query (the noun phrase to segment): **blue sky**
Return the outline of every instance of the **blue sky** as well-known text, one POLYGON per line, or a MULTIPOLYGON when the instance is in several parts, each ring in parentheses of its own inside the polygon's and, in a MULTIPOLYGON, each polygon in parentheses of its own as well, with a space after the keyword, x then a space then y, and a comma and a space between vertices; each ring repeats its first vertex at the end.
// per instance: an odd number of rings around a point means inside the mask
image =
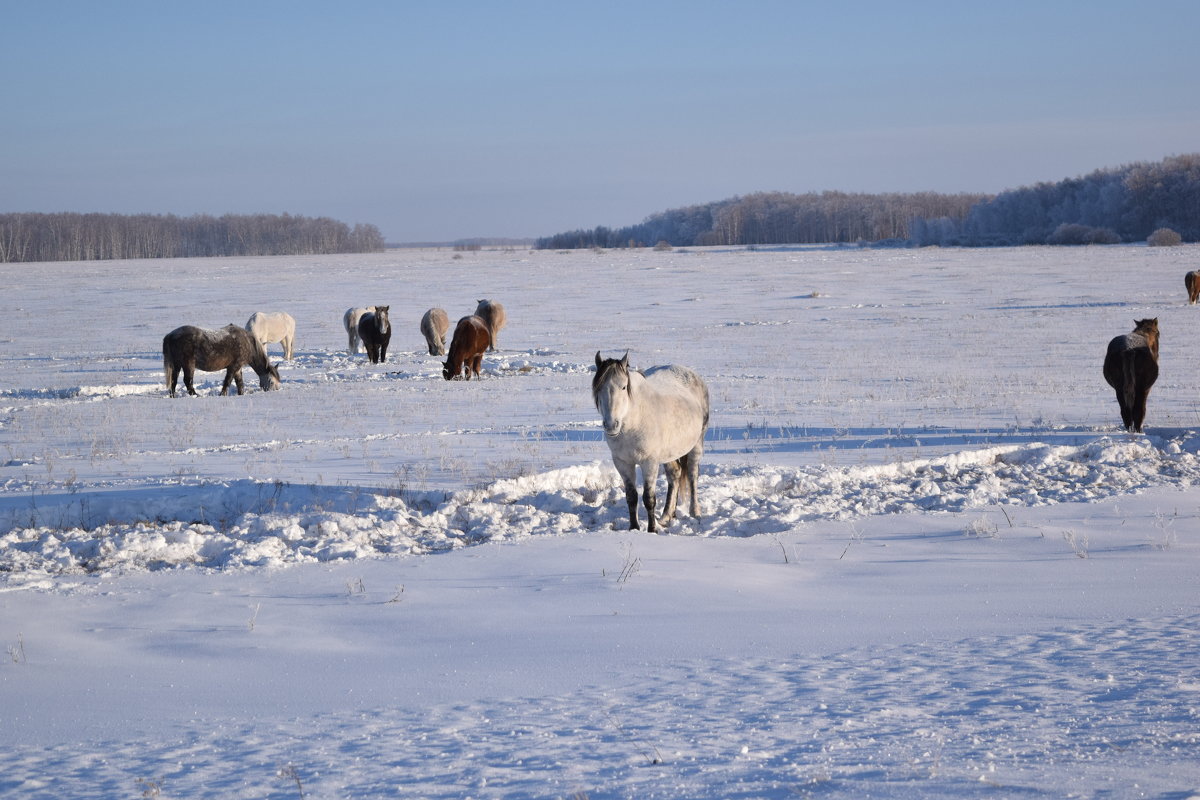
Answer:
POLYGON ((994 191, 1084 174, 1098 168, 1199 151, 1200 2, 893 2, 736 0, 557 2, 303 2, 88 2, 0 0, 6 42, 0 50, 0 210, 141 213, 292 213, 376 224, 390 242, 447 240, 473 236, 541 236, 573 228, 636 223, 652 212, 759 191, 994 191))

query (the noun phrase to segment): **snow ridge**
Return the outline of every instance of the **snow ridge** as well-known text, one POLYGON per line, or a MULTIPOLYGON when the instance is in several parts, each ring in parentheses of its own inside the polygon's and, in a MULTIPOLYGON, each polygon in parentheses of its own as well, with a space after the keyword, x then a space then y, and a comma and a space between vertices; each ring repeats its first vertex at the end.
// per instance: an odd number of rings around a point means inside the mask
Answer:
MULTIPOLYGON (((47 508, 8 512, 15 525, 0 537, 0 568, 14 586, 45 575, 125 572, 187 566, 215 570, 439 552, 490 541, 509 541, 544 535, 577 535, 626 525, 624 496, 610 464, 597 462, 492 483, 450 494, 344 489, 244 481, 179 490, 75 496, 70 506, 58 508, 59 524, 20 524, 19 520, 51 516, 47 508), (68 520, 89 515, 110 520, 98 525, 71 524, 68 520)), ((1173 437, 1102 437, 1078 447, 1037 443, 970 450, 939 457, 851 467, 706 466, 700 483, 702 520, 682 516, 669 532, 674 535, 741 537, 788 531, 814 521, 917 512, 959 513, 1000 504, 1028 506, 1091 501, 1154 486, 1190 486, 1200 482, 1199 440, 1184 432, 1173 437)))

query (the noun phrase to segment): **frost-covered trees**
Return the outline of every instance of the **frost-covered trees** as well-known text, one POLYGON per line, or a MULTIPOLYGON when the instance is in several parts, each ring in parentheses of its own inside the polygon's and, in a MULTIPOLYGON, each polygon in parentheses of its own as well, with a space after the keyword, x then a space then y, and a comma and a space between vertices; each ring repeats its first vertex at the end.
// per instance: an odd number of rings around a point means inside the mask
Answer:
POLYGON ((302 255, 380 251, 385 246, 381 232, 372 224, 358 224, 351 228, 338 220, 288 215, 239 215, 178 217, 173 215, 152 215, 8 213, 0 215, 0 262, 9 262, 260 255, 302 255))
POLYGON ((1102 169, 1083 177, 1010 190, 974 207, 960 225, 946 225, 944 221, 925 220, 913 226, 917 235, 912 236, 915 244, 971 245, 1076 244, 1145 241, 1158 228, 1169 228, 1178 233, 1183 241, 1200 241, 1200 153, 1173 157, 1157 163, 1141 163, 1114 169, 1102 169))

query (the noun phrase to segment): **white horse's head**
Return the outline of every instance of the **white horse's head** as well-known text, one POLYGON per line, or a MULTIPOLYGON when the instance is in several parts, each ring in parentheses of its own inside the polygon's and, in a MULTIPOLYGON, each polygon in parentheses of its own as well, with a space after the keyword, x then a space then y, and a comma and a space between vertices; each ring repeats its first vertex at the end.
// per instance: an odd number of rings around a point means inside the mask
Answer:
POLYGON ((628 353, 621 359, 602 359, 598 351, 596 357, 597 373, 593 380, 593 395, 595 404, 601 415, 605 434, 609 437, 616 437, 620 435, 632 405, 630 378, 628 366, 628 353))

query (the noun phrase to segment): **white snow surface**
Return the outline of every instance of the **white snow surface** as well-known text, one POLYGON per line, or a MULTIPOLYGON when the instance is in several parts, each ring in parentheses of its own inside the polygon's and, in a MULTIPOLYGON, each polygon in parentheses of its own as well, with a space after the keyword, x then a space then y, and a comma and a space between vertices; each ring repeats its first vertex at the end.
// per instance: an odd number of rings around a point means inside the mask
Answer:
POLYGON ((1200 308, 1187 306, 1181 277, 1200 260, 1200 248, 1110 247, 955 250, 798 247, 556 252, 416 250, 367 255, 6 265, 0 365, 0 797, 29 798, 722 798, 1200 797, 1200 308), (713 410, 699 486, 702 519, 682 516, 658 535, 633 530, 589 392, 595 352, 644 367, 673 362, 696 368, 710 386, 713 410), (297 319, 296 358, 281 365, 282 391, 218 397, 222 373, 197 373, 198 397, 165 395, 161 336, 183 323, 215 328, 259 311, 285 310, 297 319), (456 320, 486 296, 506 305, 509 323, 480 380, 445 382, 417 327, 425 309, 440 305, 456 320), (1146 316, 1160 319, 1163 352, 1143 435, 1126 434, 1100 368, 1106 342, 1146 316), (341 316, 348 306, 390 304, 394 330, 387 364, 348 354, 341 316))

